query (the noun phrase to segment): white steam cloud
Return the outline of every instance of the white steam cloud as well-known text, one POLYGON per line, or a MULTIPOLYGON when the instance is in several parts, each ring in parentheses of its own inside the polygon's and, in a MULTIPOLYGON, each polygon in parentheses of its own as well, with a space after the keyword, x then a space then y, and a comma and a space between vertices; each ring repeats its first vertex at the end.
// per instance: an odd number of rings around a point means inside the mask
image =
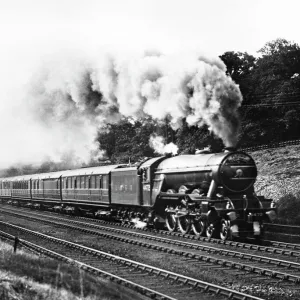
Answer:
POLYGON ((154 149, 156 153, 164 155, 165 154, 171 154, 176 155, 178 152, 178 147, 173 143, 165 144, 165 141, 163 137, 162 136, 152 135, 151 134, 149 142, 150 146, 154 149))
MULTIPOLYGON (((52 160, 58 161, 67 156, 79 162, 87 162, 92 157, 99 157, 103 154, 95 140, 98 131, 108 123, 116 123, 123 117, 130 117, 136 119, 149 116, 158 121, 167 121, 173 129, 179 128, 184 118, 189 125, 201 126, 205 124, 218 136, 223 139, 226 146, 236 145, 239 126, 238 109, 242 101, 242 97, 238 87, 225 73, 225 66, 219 58, 211 59, 194 54, 183 55, 161 55, 156 52, 146 54, 124 57, 99 54, 92 57, 82 57, 71 55, 44 60, 41 68, 37 68, 33 74, 22 97, 22 101, 16 101, 10 110, 14 115, 14 121, 8 118, 8 125, 11 124, 9 135, 14 135, 15 143, 6 146, 12 150, 19 146, 20 151, 14 152, 12 158, 0 162, 1 167, 16 162, 41 162, 46 156, 52 160)), ((156 146, 156 151, 173 152, 177 146, 165 146, 160 137, 152 137, 150 143, 156 146), (166 151, 168 147, 174 147, 166 151)))
POLYGON ((169 120, 171 128, 176 129, 180 127, 184 118, 189 125, 201 126, 204 124, 219 137, 223 139, 225 146, 232 146, 236 145, 239 126, 239 120, 237 111, 242 101, 242 96, 238 87, 225 73, 225 66, 220 59, 210 59, 195 55, 190 55, 167 56, 158 54, 121 60, 110 58, 104 59, 92 73, 93 89, 103 95, 100 106, 105 105, 105 117, 109 116, 113 111, 115 119, 118 114, 122 116, 138 118, 149 115, 156 120, 169 120), (108 108, 110 112, 106 113, 108 108))

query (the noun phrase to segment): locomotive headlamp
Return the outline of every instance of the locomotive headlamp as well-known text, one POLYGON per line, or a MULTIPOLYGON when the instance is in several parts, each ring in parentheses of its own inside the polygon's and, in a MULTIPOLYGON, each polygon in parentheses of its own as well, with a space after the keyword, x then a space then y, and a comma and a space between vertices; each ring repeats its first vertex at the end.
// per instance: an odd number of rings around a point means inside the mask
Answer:
POLYGON ((253 214, 250 212, 247 217, 248 222, 253 222, 253 214))
POLYGON ((259 236, 261 233, 261 228, 259 222, 255 221, 253 223, 253 233, 255 236, 259 236))
POLYGON ((238 237, 239 235, 239 228, 237 224, 234 224, 234 225, 230 227, 231 231, 231 235, 234 237, 238 237))

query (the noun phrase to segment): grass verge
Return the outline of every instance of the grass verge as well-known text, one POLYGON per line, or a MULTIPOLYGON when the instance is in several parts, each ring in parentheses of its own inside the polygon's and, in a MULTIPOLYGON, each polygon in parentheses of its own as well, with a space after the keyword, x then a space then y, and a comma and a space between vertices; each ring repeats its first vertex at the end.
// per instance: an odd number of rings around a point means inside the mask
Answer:
POLYGON ((31 300, 35 299, 40 300, 73 300, 78 299, 93 300, 97 299, 106 300, 119 300, 142 299, 142 297, 127 289, 112 282, 96 277, 90 275, 76 268, 49 258, 36 255, 23 250, 19 250, 14 254, 12 246, 0 240, 0 300, 7 300, 15 299, 22 300, 31 300))

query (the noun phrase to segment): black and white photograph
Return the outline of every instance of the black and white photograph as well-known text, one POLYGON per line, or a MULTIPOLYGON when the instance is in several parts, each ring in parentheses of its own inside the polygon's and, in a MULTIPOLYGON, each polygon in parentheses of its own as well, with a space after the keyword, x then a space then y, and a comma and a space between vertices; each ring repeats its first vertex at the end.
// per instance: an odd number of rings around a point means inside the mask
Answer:
POLYGON ((295 0, 55 0, 0 0, 0 300, 300 300, 300 45, 299 16, 300 2, 295 0))

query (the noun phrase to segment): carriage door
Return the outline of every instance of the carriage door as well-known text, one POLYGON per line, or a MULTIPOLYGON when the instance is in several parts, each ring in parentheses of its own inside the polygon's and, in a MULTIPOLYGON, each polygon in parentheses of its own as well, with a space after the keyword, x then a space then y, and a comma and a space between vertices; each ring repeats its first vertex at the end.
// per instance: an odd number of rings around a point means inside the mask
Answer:
POLYGON ((143 205, 148 206, 152 205, 151 204, 151 200, 150 185, 150 168, 144 168, 142 174, 142 179, 143 197, 143 205))

